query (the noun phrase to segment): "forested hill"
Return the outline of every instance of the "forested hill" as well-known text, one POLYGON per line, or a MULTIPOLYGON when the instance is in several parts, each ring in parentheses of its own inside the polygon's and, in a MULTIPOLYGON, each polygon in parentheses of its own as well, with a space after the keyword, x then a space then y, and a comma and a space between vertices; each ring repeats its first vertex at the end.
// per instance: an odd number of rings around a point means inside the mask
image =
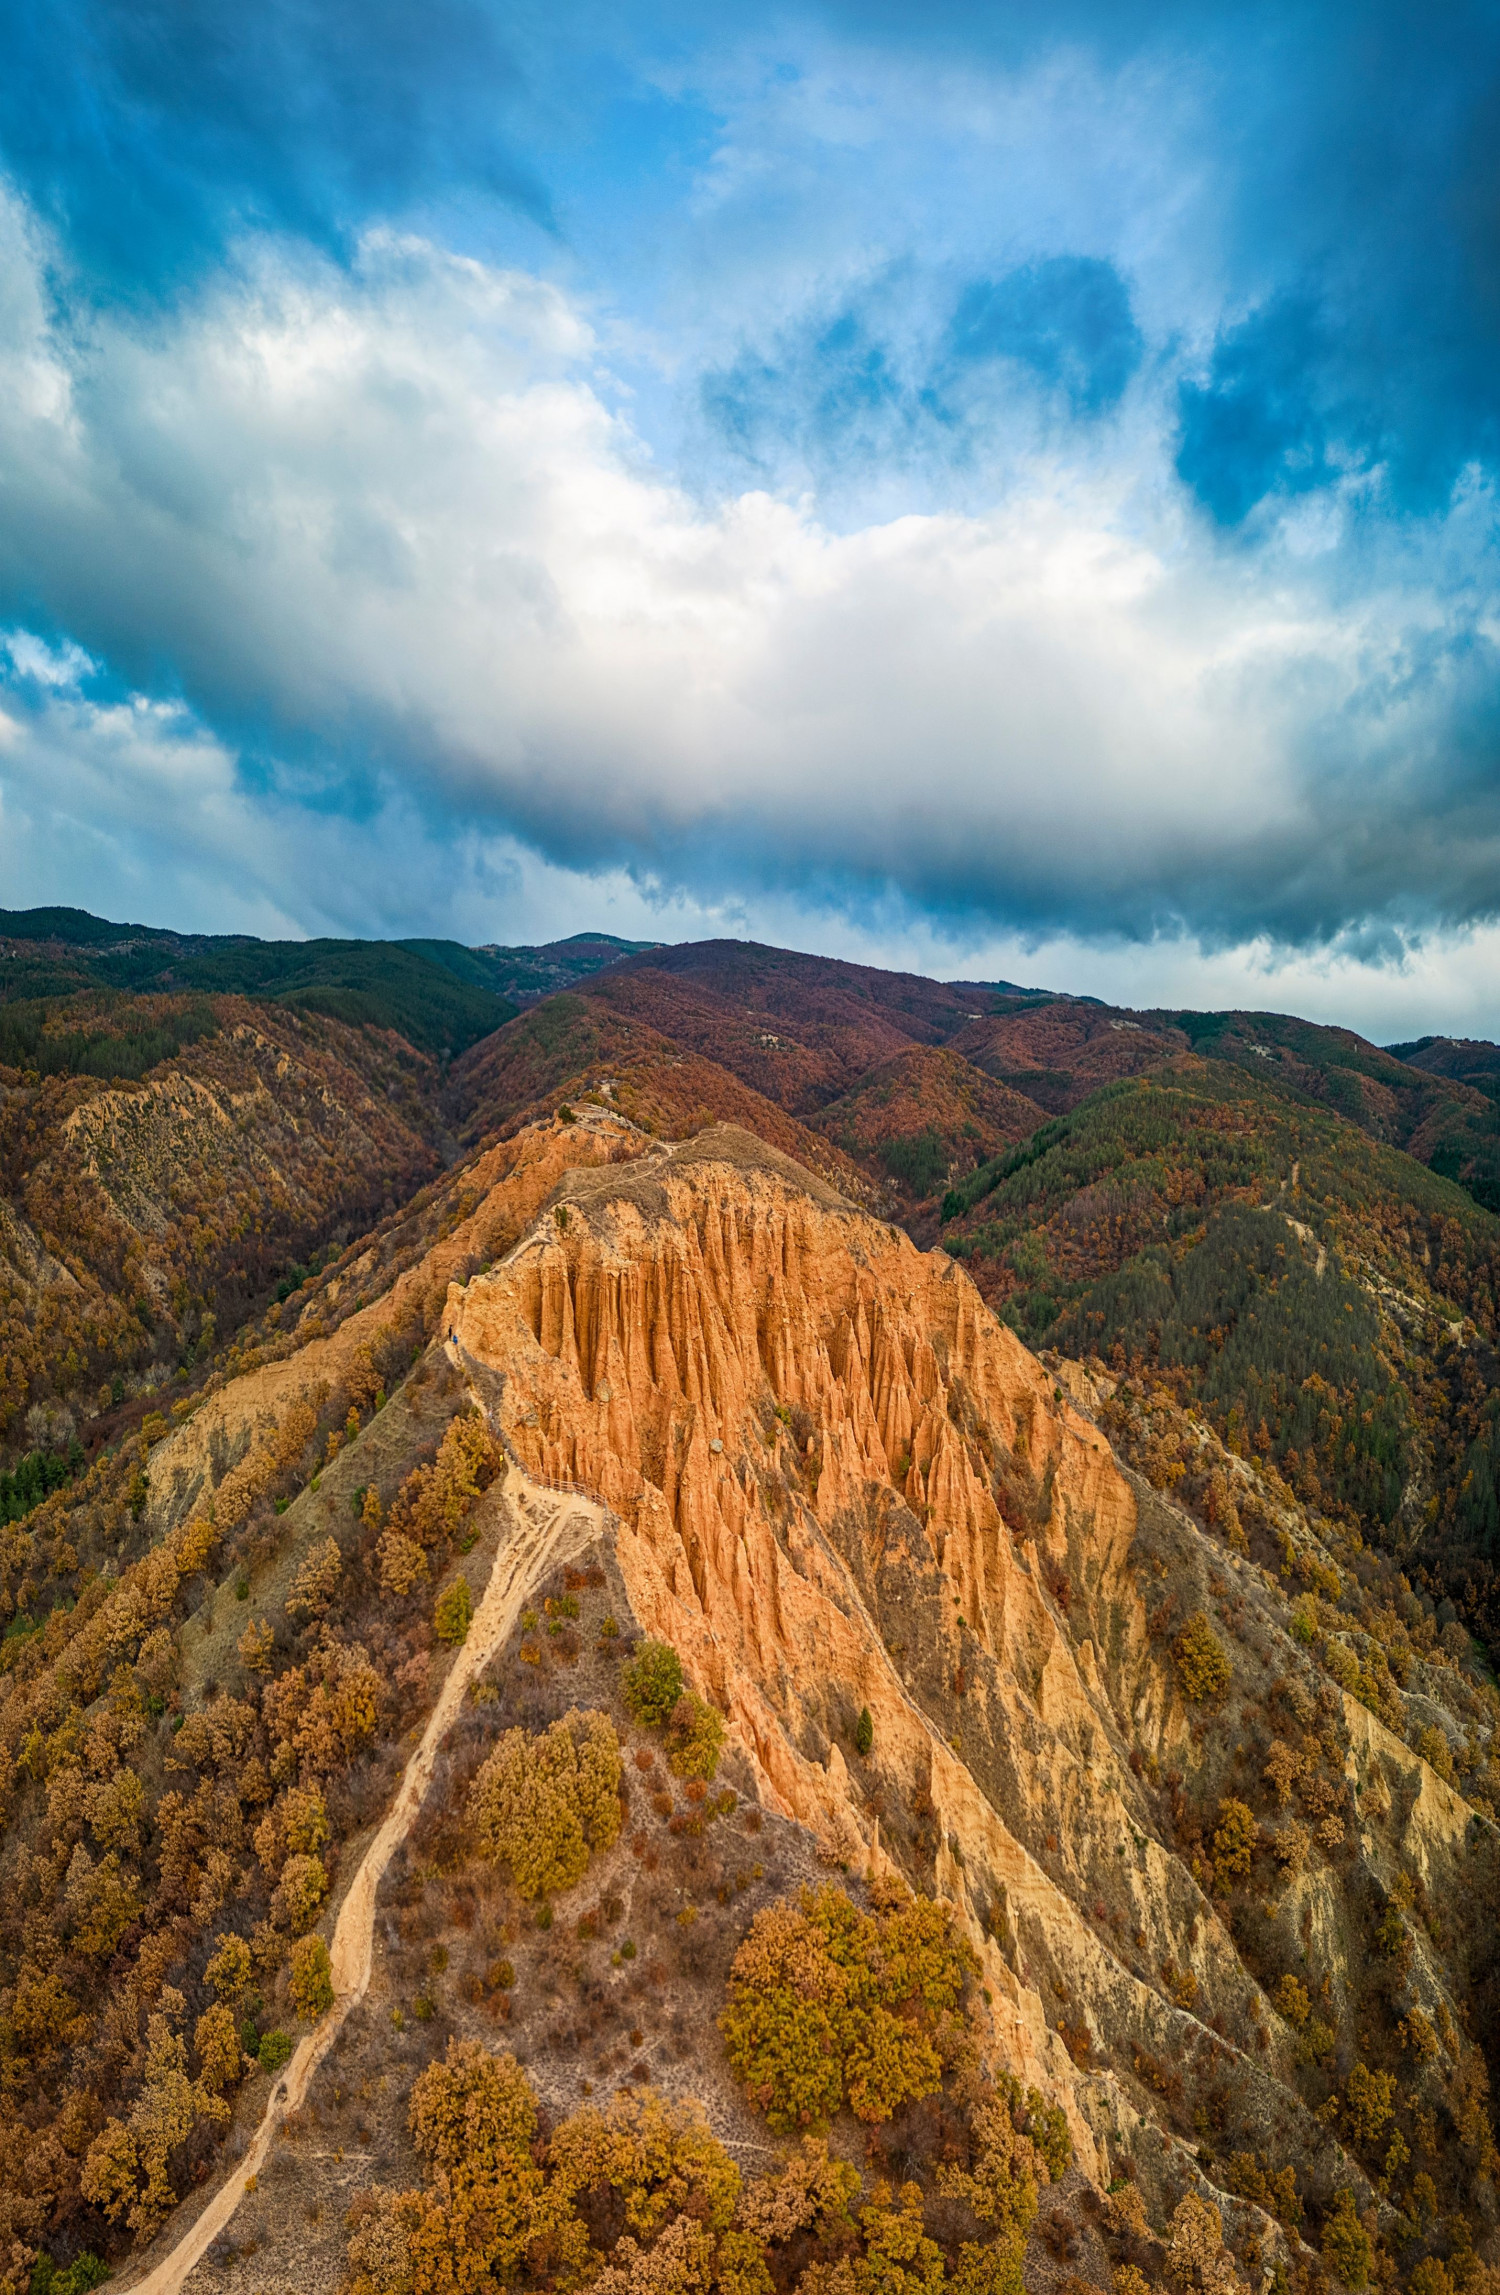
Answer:
POLYGON ((1100 1090, 946 1193, 941 1239, 1030 1345, 1098 1359, 1197 1408, 1235 1451, 1271 1462, 1301 1499, 1353 1523, 1416 1566, 1433 1568, 1500 1643, 1500 1353, 1500 1222, 1460 1188, 1331 1114, 1229 1064, 1188 1059, 1100 1090))
POLYGON ((1026 1341, 1162 1387, 1295 1490, 1397 1552, 1500 1643, 1500 1219, 1500 1049, 1433 1038, 1384 1049, 1348 1031, 1264 1013, 1126 1010, 1010 983, 948 983, 733 941, 658 947, 586 934, 545 947, 186 936, 53 908, 0 916, 0 1464, 96 1443, 166 1386, 187 1392, 267 1301, 328 1282, 374 1224, 401 1220, 420 1189, 457 1203, 474 1156, 542 1115, 603 1105, 657 1136, 682 1137, 719 1118, 741 1124, 929 1243, 940 1238, 1026 1341))
POLYGON ((450 1058, 509 1019, 522 1006, 644 946, 591 934, 547 947, 469 948, 448 940, 317 940, 270 942, 243 935, 191 935, 104 920, 72 908, 0 912, 0 1060, 53 1072, 63 1066, 100 1074, 142 1073, 165 1030, 175 1046, 185 1038, 183 1023, 122 1007, 119 999, 240 994, 395 1031, 419 1049, 450 1058), (82 1008, 83 998, 112 1000, 103 1010, 82 1008))
POLYGON ((617 2295, 1329 2295, 1498 2295, 1492 2083, 1500 2077, 1500 1239, 1488 1046, 1379 1046, 1284 1016, 1126 1010, 1003 983, 944 983, 734 942, 659 948, 203 940, 35 911, 0 931, 0 2054, 0 2295, 81 2295, 108 2265, 152 2270, 211 2191, 234 2197, 192 2284, 391 2295, 456 2286, 556 2295, 586 2269, 617 2295), (693 2115, 699 2101, 757 2162, 770 2132, 807 2138, 776 2182, 750 2184, 693 2115), (432 1786, 384 1881, 362 1893, 407 1763, 432 1786), (369 1918, 368 2002, 346 1989, 336 1920, 369 1918), (450 2112, 478 2184, 453 2188, 426 2138, 450 2112), (661 2172, 649 2215, 624 2213, 647 2136, 661 2172), (512 2150, 485 2149, 505 2063, 512 2150), (807 2026, 806 1971, 843 2021, 807 2026), (496 2244, 523 2190, 536 2236, 496 2244), (259 2168, 250 2133, 295 2098, 259 2168))

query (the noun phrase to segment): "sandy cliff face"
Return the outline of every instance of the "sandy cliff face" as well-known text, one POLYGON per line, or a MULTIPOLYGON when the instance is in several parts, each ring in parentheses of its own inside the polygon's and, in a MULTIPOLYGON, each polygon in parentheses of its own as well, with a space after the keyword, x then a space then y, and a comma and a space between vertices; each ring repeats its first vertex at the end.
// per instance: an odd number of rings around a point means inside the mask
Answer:
POLYGON ((506 1265, 450 1293, 444 1328, 530 1475, 599 1493, 618 1518, 618 1557, 640 1623, 676 1643, 758 1764, 766 1794, 816 1830, 830 1856, 860 1868, 889 1856, 962 1907, 984 1960, 1001 2054, 1066 2102, 1083 2158, 1097 2175, 1144 2124, 1136 2051, 1166 2065, 1203 2048, 1223 2058, 1283 2123, 1306 2117, 1281 2085, 1291 2043, 1195 1880, 1163 1844, 1129 1755, 1144 1744, 1156 1762, 1190 1743, 1184 1708, 1152 1643, 1132 1555, 1140 1502, 1106 1443, 941 1253, 924 1253, 746 1135, 722 1128, 623 1170, 574 1174, 506 1265), (1196 1971, 1196 2014, 1163 1995, 1161 1968, 1196 1971), (854 1723, 867 1705, 875 1727, 870 1759, 854 1752, 854 1723))
MULTIPOLYGON (((1495 1856, 1484 1822, 1419 1749, 1441 1672, 1411 1672, 1408 1712, 1347 1693, 1354 1643, 1292 1638, 1294 1580, 1338 1584, 1315 1528, 1283 1492, 1287 1542, 1306 1549, 1280 1582, 1272 1530, 1207 1529, 1126 1469, 1098 1423, 1115 1405, 1080 1365, 1043 1367, 987 1309, 966 1276, 751 1135, 723 1125, 664 1149, 612 1112, 527 1129, 475 1161, 406 1259, 379 1236, 338 1275, 359 1304, 330 1332, 331 1285, 301 1307, 293 1352, 243 1371, 150 1452, 148 1530, 204 1520, 271 1609, 314 1542, 359 1543, 354 1478, 390 1496, 463 1402, 459 1370, 530 1483, 603 1500, 620 1619, 670 1640, 729 1721, 765 1804, 803 1828, 800 1853, 859 1874, 891 1865, 958 1908, 982 1964, 994 2058, 1063 2104, 1088 2175, 1134 2174, 1156 2223, 1193 2187, 1221 2204, 1239 2252, 1286 2257, 1299 2205, 1313 2231, 1345 2189, 1394 2236, 1405 2193, 1387 2120, 1369 2133, 1369 2064, 1399 2072, 1403 2128, 1455 2191, 1485 2150, 1483 2030, 1495 1985, 1495 1856), (267 1495, 309 1475, 298 1425, 358 1394, 361 1434, 283 1515, 267 1495), (1211 1625, 1222 1673, 1211 1702, 1186 1700, 1176 1637, 1195 1612, 1211 1625), (1249 1846, 1229 1870, 1217 1832, 1227 1806, 1249 1829, 1249 1846), (1278 2227, 1256 2202, 1291 2165, 1297 2190, 1278 2227), (375 1360, 396 1408, 367 1410, 375 1360)), ((195 1671, 244 1695, 232 1569, 181 1632, 195 1671)), ((1255 1471, 1184 1420, 1247 1507, 1255 1471)))
MULTIPOLYGON (((1321 2208, 1344 2186, 1376 2205, 1378 2162, 1346 2153, 1330 2097, 1368 2043, 1375 1929, 1388 1902, 1479 1903, 1473 1824, 1460 1795, 1290 1639, 1288 1595, 1272 1576, 1124 1470, 1092 1415, 1100 1399, 1081 1372, 1045 1369, 987 1309, 966 1276, 751 1135, 721 1125, 669 1150, 602 1112, 526 1130, 473 1167, 464 1218, 339 1330, 231 1383, 152 1456, 152 1514, 164 1527, 214 1498, 219 1514, 298 1398, 341 1385, 382 1330, 447 1350, 532 1480, 603 1499, 634 1621, 678 1646, 698 1687, 725 1712, 770 1805, 812 1829, 828 1862, 861 1872, 889 1863, 959 1907, 984 1967, 997 2058, 1064 2104, 1086 2170, 1105 2180, 1125 2161, 1163 2206, 1194 2181, 1222 2193, 1236 2155, 1297 2162, 1300 2187, 1321 2208), (1286 1820, 1262 1775, 1270 1744, 1287 1734, 1316 1765, 1318 1835, 1285 1871, 1276 1844, 1286 1820), (1211 1618, 1233 1676, 1219 1705, 1185 1703, 1172 1651, 1176 1629, 1196 1610, 1211 1618), (1213 1834, 1226 1796, 1255 1808, 1262 1833, 1245 1889, 1215 1880, 1213 1834), (1271 2004, 1286 1973, 1311 1987, 1334 2048, 1311 2074, 1305 2039, 1271 2004), (861 1757, 855 1730, 867 1706, 874 1743, 861 1757)), ((1430 2019, 1456 2033, 1491 1950, 1476 1928, 1442 1950, 1423 1940, 1409 1985, 1430 2019)), ((1274 2246, 1284 2236, 1243 2199, 1252 2235, 1274 2246)))

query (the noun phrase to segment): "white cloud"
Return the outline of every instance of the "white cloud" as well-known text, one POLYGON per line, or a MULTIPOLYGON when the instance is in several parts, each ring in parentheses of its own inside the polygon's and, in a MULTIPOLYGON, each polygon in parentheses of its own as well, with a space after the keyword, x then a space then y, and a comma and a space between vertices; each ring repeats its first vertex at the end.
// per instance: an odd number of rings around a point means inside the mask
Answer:
POLYGON ((647 891, 620 872, 591 875, 550 866, 505 833, 432 826, 397 787, 358 819, 243 787, 235 756, 179 704, 157 704, 138 694, 101 704, 79 689, 88 658, 14 630, 0 635, 0 655, 26 666, 26 683, 11 685, 0 713, 0 908, 74 904, 117 919, 198 932, 392 937, 439 934, 468 942, 545 940, 592 928, 631 938, 687 939, 744 930, 746 913, 739 903, 717 907, 647 891))
POLYGON ((776 891, 717 902, 664 892, 616 870, 590 874, 551 865, 504 833, 435 834, 398 791, 359 821, 241 789, 234 758, 182 709, 135 698, 98 706, 76 688, 86 660, 13 631, 0 639, 0 649, 32 671, 30 690, 12 690, 0 719, 0 908, 64 902, 127 920, 207 932, 244 931, 266 936, 439 934, 474 943, 543 941, 591 928, 639 939, 747 938, 940 977, 1015 980, 1132 1006, 1271 1009, 1355 1027, 1380 1042, 1433 1033, 1494 1035, 1500 928, 1428 936, 1393 963, 1372 965, 1347 950, 1300 956, 1258 941, 1208 954, 1183 937, 1104 947, 1062 932, 1041 938, 938 928, 889 899, 862 916, 826 910, 776 891))
POLYGON ((706 509, 656 468, 619 412, 587 319, 557 288, 385 233, 370 236, 350 274, 267 243, 174 314, 67 322, 50 315, 28 218, 13 205, 0 223, 0 303, 15 322, 0 353, 0 566, 124 684, 150 691, 170 663, 187 701, 99 700, 72 654, 12 655, 25 690, 57 689, 4 750, 8 882, 64 853, 81 881, 111 847, 203 913, 217 884, 243 916, 302 921, 463 913, 553 870, 553 890, 605 874, 623 901, 632 870, 698 915, 898 896, 919 908, 1047 933, 1150 933, 1172 915, 1228 940, 1335 929, 1351 918, 1492 911, 1496 823, 1470 793, 1451 828, 1402 763, 1442 744, 1450 685, 1412 674, 1408 632, 1435 601, 1330 605, 1304 555, 1215 556, 1156 467, 1070 470, 1034 457, 986 513, 910 515, 835 533, 814 506, 750 492, 706 509), (366 882, 310 883, 345 856, 366 882))

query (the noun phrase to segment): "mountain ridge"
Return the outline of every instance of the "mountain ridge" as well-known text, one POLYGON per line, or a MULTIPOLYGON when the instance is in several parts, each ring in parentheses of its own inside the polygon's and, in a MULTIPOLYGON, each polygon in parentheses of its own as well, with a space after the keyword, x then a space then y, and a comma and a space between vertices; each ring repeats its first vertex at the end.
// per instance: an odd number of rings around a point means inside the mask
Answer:
MULTIPOLYGON (((702 2273, 756 2267, 775 2295, 818 2295, 837 2268, 859 2289, 906 2254, 896 2295, 1047 2295, 1190 2284, 1202 2295, 1383 2285, 1494 2295, 1496 2157, 1487 2101, 1500 1970, 1500 1697, 1467 1636, 1354 1529, 1307 1506, 1269 1463, 1240 1456, 1158 1385, 1033 1352, 989 1311, 965 1269, 745 1128, 713 1123, 668 1141, 593 1102, 531 1122, 445 1173, 232 1344, 182 1411, 127 1430, 6 1535, 0 1599, 56 1605, 0 1645, 0 2028, 9 2085, 0 2117, 0 2275, 105 2254, 168 2295, 233 2287, 418 2295, 487 2280, 490 2230, 517 2187, 467 2138, 465 2198, 422 2199, 428 2106, 525 2074, 528 2190, 584 2142, 609 2190, 645 2127, 673 2160, 724 2161, 722 2212, 620 2211, 602 2195, 578 2204, 593 2271, 677 2279, 684 2241, 702 2273), (782 2131, 736 2052, 726 2000, 752 1998, 772 1939, 805 1955, 812 1913, 850 1937, 885 1919, 960 1946, 938 2051, 897 1984, 894 2064, 927 2068, 810 2110, 811 2148, 782 2131), (474 1814, 501 1767, 558 1757, 559 1732, 610 1757, 609 1817, 537 1894, 485 1848, 474 1814), (405 1807, 361 1956, 333 1956, 373 1829, 405 1807), (859 2203, 803 2240, 790 2191, 821 2160, 859 2203), (461 1703, 444 1684, 492 1584, 511 1604, 461 1703), (295 2112, 275 2076, 295 2047, 299 2071, 295 2112), (669 1659, 666 1708, 638 1701, 669 1659), (403 1799, 408 1746, 431 1766, 403 1799)), ((539 2231, 507 2268, 528 2295, 566 2277, 539 2231)), ((547 1841, 555 1799, 524 1802, 526 1839, 547 1841)))
POLYGON ((541 1118, 610 1108, 662 1139, 735 1121, 928 1244, 940 1238, 1031 1345, 1153 1374, 1316 1504, 1350 1509, 1500 1643, 1500 1418, 1489 1401, 1500 1375, 1500 1232, 1486 1207, 1500 1136, 1497 1102, 1471 1083, 1485 1049, 1424 1038, 1407 1062, 1353 1034, 1274 1014, 1137 1012, 1011 984, 943 983, 734 940, 652 947, 588 933, 532 950, 433 942, 270 944, 124 928, 79 912, 37 911, 0 918, 0 1146, 4 1153, 2 1442, 45 1474, 76 1432, 87 1453, 145 1394, 191 1392, 221 1348, 262 1320, 274 1292, 306 1294, 378 1215, 424 1233, 490 1146, 541 1118), (365 1177, 305 1127, 290 1036, 250 1092, 213 1083, 255 1013, 282 1013, 340 1067, 346 1109, 377 1075, 388 1106, 366 1127, 365 1177), (81 974, 53 996, 32 997, 37 963, 113 962, 123 939, 136 977, 204 948, 256 989, 250 1005, 200 988, 108 987, 81 974), (1286 1193, 1293 1265, 1244 1220, 1286 1193), (232 1138, 233 1189, 210 1203, 191 1169, 217 1170, 232 1138), (152 1275, 127 1312, 89 1283, 125 1288, 125 1263, 152 1275), (1236 1365, 1251 1365, 1266 1394, 1235 1417, 1236 1365), (285 1186, 285 1142, 296 1140, 314 1185, 285 1186), (459 1007, 472 1027, 513 1012, 446 1058, 459 1007), (522 1011, 498 999, 499 965, 513 971, 522 1011), (1301 1233, 1320 1272, 1304 1281, 1301 1233))

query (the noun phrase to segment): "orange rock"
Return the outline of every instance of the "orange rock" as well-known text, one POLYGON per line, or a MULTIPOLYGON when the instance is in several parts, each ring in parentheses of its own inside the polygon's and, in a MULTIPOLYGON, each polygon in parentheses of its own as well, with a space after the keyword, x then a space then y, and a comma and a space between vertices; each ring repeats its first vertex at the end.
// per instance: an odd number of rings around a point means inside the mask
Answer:
MULTIPOLYGON (((1133 1495, 1102 1437, 1055 1396, 1050 1375, 990 1313, 957 1265, 840 1200, 827 1186, 748 1135, 718 1126, 685 1146, 604 1172, 574 1171, 507 1264, 449 1294, 444 1326, 457 1358, 504 1375, 499 1423, 516 1458, 536 1480, 598 1493, 618 1519, 617 1554, 637 1620, 678 1647, 696 1679, 726 1712, 771 1804, 815 1828, 830 1854, 861 1869, 883 1861, 878 1828, 835 1743, 821 1760, 806 1748, 835 1701, 871 1710, 882 1769, 926 1784, 940 1827, 939 1877, 982 1935, 948 1836, 1019 1905, 1099 1953, 1076 1911, 1023 1847, 913 1698, 860 1593, 860 1578, 892 1558, 942 1578, 955 1666, 961 1615, 1012 1686, 1016 1732, 1045 1723, 1036 1798, 1083 1798, 1103 1734, 1098 1663, 1087 1641, 1086 1678, 1044 1595, 1033 1557, 1045 1558, 1090 1606, 1124 1608, 1123 1646, 1144 1647, 1144 1619, 1123 1567, 1136 1519, 1133 1495), (1036 1537, 1018 1541, 1000 1514, 999 1483, 1030 1494, 1036 1537)), ((989 1945, 986 1964, 1011 2062, 1071 2095, 1073 2073, 1036 2000, 989 1945)), ((1093 2147, 1075 2107, 1080 2146, 1093 2147)))

